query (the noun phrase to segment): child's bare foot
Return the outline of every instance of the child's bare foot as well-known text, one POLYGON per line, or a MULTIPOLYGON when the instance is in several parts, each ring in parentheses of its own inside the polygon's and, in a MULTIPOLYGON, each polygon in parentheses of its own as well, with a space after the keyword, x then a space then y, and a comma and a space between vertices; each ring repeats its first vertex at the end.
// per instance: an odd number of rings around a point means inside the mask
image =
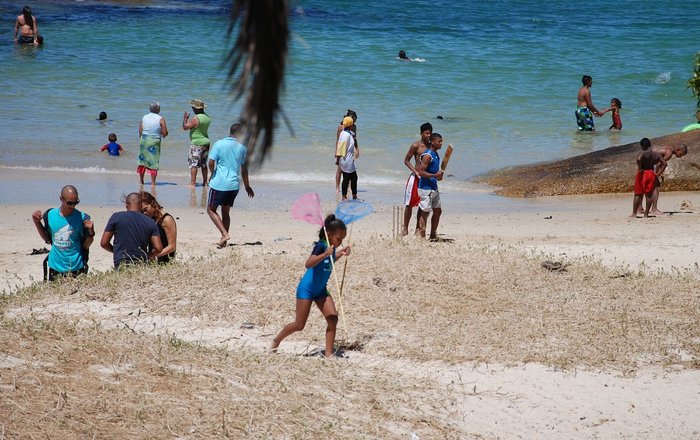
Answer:
POLYGON ((665 215, 665 213, 657 209, 651 211, 650 214, 653 214, 655 216, 661 216, 665 215))
POLYGON ((403 236, 404 236, 408 235, 408 231, 407 227, 402 227, 401 234, 403 236))
POLYGON ((278 353, 278 349, 280 342, 277 341, 273 339, 272 343, 270 347, 270 352, 276 354, 278 353))

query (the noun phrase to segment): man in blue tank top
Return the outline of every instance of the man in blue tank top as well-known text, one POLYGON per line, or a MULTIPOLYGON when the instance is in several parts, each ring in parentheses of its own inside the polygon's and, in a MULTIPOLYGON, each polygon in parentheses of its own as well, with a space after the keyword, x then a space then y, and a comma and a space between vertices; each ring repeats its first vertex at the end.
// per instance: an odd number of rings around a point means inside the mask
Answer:
POLYGON ((45 264, 45 278, 52 281, 58 277, 67 275, 76 276, 81 273, 87 273, 86 256, 87 250, 93 242, 95 233, 93 223, 88 215, 76 209, 76 205, 80 202, 77 190, 73 185, 67 185, 62 188, 60 196, 61 206, 56 209, 50 209, 43 214, 39 209, 32 214, 32 219, 39 234, 44 241, 52 246, 45 264))
POLYGON ((421 154, 417 170, 420 177, 418 184, 418 194, 420 197, 419 209, 420 208, 419 224, 418 231, 421 237, 425 238, 425 233, 428 216, 432 210, 430 241, 437 241, 437 237, 436 233, 442 211, 437 182, 443 178, 443 171, 440 167, 440 159, 437 152, 442 146, 443 141, 442 136, 438 133, 432 133, 430 139, 430 144, 427 150, 421 154))

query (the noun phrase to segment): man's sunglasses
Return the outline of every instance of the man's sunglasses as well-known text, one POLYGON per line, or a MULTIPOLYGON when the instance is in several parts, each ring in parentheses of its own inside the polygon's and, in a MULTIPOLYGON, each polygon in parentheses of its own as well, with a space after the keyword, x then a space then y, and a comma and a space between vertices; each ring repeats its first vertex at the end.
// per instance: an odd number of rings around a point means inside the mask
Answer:
POLYGON ((68 201, 64 199, 62 200, 68 205, 66 206, 73 207, 79 204, 80 202, 80 200, 78 199, 74 201, 68 201))

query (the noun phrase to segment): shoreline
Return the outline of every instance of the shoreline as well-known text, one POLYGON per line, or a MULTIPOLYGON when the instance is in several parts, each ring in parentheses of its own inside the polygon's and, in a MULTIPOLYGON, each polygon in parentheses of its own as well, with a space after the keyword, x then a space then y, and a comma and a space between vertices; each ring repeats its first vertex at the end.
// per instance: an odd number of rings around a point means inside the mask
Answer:
MULTIPOLYGON (((153 192, 149 182, 142 186, 137 183, 138 178, 136 172, 73 172, 66 170, 38 169, 27 170, 10 167, 2 167, 1 185, 6 189, 0 197, 0 204, 11 205, 32 204, 41 210, 41 206, 52 207, 58 202, 58 194, 64 185, 71 184, 77 187, 83 205, 122 207, 122 197, 131 192, 143 190, 153 192), (32 190, 26 191, 30 185, 32 190)), ((335 206, 340 200, 334 189, 334 175, 330 173, 325 181, 292 181, 259 179, 251 172, 250 181, 256 194, 252 200, 239 193, 234 210, 248 210, 283 211, 288 209, 296 198, 305 193, 318 192, 322 203, 335 206)), ((494 194, 495 188, 486 185, 460 181, 448 176, 440 185, 441 198, 450 211, 459 213, 476 212, 503 212, 515 209, 522 210, 537 209, 537 201, 504 197, 494 194)), ((205 208, 208 190, 199 183, 194 189, 188 186, 189 176, 183 169, 182 173, 163 172, 159 174, 154 195, 165 208, 205 208)), ((403 204, 405 181, 381 183, 359 181, 358 198, 374 205, 399 206, 403 204)))

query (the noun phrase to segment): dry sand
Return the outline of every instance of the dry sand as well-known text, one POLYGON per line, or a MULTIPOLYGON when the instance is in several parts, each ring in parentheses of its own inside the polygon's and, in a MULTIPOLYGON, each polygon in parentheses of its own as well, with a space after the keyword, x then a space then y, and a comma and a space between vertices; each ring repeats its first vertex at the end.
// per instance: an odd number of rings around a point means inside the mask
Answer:
MULTIPOLYGON (((41 277, 42 255, 27 255, 43 245, 30 222, 31 206, 3 206, 0 234, 0 283, 6 294, 0 308, 0 433, 8 436, 123 437, 348 438, 534 438, 700 438, 700 277, 695 229, 700 218, 700 200, 695 193, 663 194, 659 207, 674 214, 650 219, 630 219, 631 196, 574 196, 538 199, 535 210, 455 215, 447 205, 440 232, 446 243, 423 243, 414 238, 392 239, 391 206, 375 206, 378 212, 354 225, 351 240, 356 247, 349 263, 344 324, 339 326, 339 339, 361 348, 345 351, 346 358, 329 361, 301 356, 322 344, 323 324, 314 310, 306 329, 283 342, 280 356, 266 354, 272 336, 293 316, 293 292, 317 228, 290 219, 285 212, 235 211, 233 219, 233 247, 215 250, 216 230, 202 209, 177 210, 179 263, 170 267, 143 269, 122 274, 111 273, 111 256, 94 244, 90 257, 92 271, 106 273, 53 286, 31 284, 41 277), (539 266, 544 259, 568 265, 566 272, 548 272, 539 266), (254 329, 240 329, 242 322, 253 322, 254 329)), ((94 219, 100 232, 113 209, 81 206, 94 219)))

